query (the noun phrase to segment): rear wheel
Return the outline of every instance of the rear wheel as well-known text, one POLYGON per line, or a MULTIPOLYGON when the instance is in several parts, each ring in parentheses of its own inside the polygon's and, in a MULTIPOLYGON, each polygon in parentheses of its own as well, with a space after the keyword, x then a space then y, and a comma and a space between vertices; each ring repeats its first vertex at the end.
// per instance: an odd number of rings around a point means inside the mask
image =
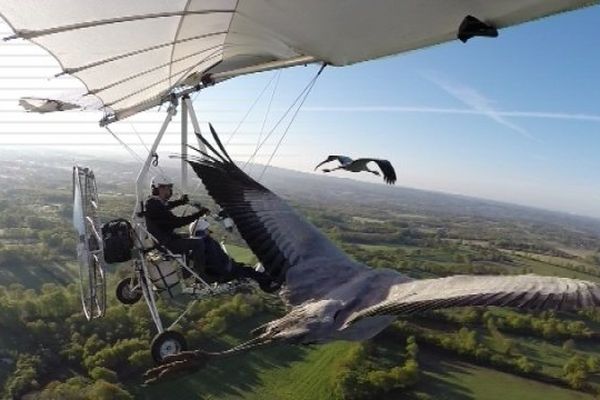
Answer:
POLYGON ((134 304, 140 300, 142 296, 142 291, 139 285, 138 280, 130 277, 121 280, 116 289, 116 296, 119 301, 123 304, 129 305, 134 304))
POLYGON ((153 338, 151 346, 151 353, 153 358, 156 363, 162 363, 165 357, 179 353, 183 351, 187 350, 187 344, 183 335, 175 331, 164 331, 153 338))

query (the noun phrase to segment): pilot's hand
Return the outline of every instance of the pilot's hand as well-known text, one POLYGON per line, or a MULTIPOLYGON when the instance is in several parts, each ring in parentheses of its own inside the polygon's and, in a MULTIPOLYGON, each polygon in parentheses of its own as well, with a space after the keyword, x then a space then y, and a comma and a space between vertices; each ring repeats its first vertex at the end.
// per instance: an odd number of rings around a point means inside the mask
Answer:
POLYGON ((199 203, 192 203, 191 205, 198 209, 198 211, 201 215, 205 215, 210 214, 210 210, 208 208, 204 207, 199 203))
POLYGON ((183 194, 180 198, 179 201, 180 201, 184 204, 190 203, 189 202, 189 198, 187 194, 183 194))

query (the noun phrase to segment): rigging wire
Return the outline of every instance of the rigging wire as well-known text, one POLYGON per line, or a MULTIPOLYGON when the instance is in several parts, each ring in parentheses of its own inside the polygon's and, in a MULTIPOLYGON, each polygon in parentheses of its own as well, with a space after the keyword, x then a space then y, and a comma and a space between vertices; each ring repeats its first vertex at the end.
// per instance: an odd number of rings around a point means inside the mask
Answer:
POLYGON ((146 150, 149 154, 150 152, 150 148, 146 145, 141 136, 133 124, 134 123, 130 123, 130 125, 132 129, 135 133, 140 142, 146 150))
POLYGON ((243 169, 254 159, 260 149, 267 141, 279 125, 298 102, 305 94, 309 90, 313 87, 316 80, 320 75, 326 64, 323 64, 315 76, 311 80, 307 85, 301 92, 290 106, 269 132, 265 138, 255 149, 253 153, 244 165, 243 169))
POLYGON ((228 145, 241 126, 249 115, 256 105, 273 81, 277 75, 273 73, 273 75, 269 81, 262 90, 261 92, 250 107, 246 113, 227 140, 225 144, 226 145, 228 145))
MULTIPOLYGON (((132 157, 144 165, 145 160, 134 151, 129 145, 119 138, 117 134, 111 130, 108 126, 105 126, 105 129, 123 146, 132 157)), ((149 170, 153 169, 162 175, 166 177, 169 175, 158 165, 158 155, 155 153, 156 157, 153 161, 149 166, 149 170)), ((150 149, 146 146, 141 137, 135 129, 131 123, 130 124, 134 131, 138 136, 139 139, 150 154, 150 149)), ((182 192, 179 189, 178 192, 182 192)))
POLYGON ((270 113, 272 103, 278 86, 282 70, 278 70, 277 80, 276 80, 267 109, 264 116, 262 125, 258 137, 256 146, 259 146, 262 138, 268 117, 270 113))
POLYGON ((144 160, 128 145, 121 139, 107 126, 105 126, 105 129, 121 144, 132 157, 136 159, 143 164, 144 160))
POLYGON ((302 100, 296 109, 289 122, 287 126, 279 140, 268 161, 265 165, 260 175, 257 180, 260 182, 275 155, 288 132, 292 124, 314 86, 317 80, 321 73, 324 69, 327 64, 323 64, 315 76, 310 83, 308 89, 305 94, 302 100))

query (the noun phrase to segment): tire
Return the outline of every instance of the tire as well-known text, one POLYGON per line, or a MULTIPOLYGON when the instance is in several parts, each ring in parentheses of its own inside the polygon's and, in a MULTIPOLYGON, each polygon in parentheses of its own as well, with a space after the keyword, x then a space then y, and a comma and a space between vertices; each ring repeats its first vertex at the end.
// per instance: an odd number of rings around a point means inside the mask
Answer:
POLYGON ((187 350, 187 344, 183 335, 175 331, 164 331, 153 338, 151 345, 151 354, 155 362, 159 364, 162 363, 165 357, 179 353, 187 350))
POLYGON ((138 285, 138 280, 129 277, 120 281, 116 289, 116 296, 119 301, 123 304, 130 305, 137 303, 141 299, 142 295, 141 287, 132 291, 131 289, 132 285, 134 287, 138 285))

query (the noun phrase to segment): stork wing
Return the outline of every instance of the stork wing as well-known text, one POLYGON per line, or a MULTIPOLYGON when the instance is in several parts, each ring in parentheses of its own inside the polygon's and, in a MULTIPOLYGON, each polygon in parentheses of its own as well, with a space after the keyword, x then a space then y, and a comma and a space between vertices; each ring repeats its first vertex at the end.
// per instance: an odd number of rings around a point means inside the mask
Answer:
POLYGON ((397 179, 395 171, 391 163, 387 160, 381 160, 377 159, 373 161, 375 161, 383 173, 384 181, 389 184, 393 184, 395 183, 397 179))
POLYGON ((340 155, 329 155, 327 159, 318 164, 314 169, 315 170, 324 164, 331 161, 338 160, 342 165, 348 163, 352 162, 352 159, 346 156, 340 155))
POLYGON ((232 218, 241 235, 252 251, 259 259, 269 274, 281 282, 285 282, 286 287, 282 294, 289 303, 298 304, 310 298, 316 298, 351 278, 357 273, 368 268, 351 260, 312 225, 294 211, 286 202, 257 182, 236 166, 228 155, 211 125, 214 138, 220 148, 220 152, 199 135, 200 139, 215 156, 204 153, 205 158, 189 161, 196 174, 200 177, 210 195, 232 218))
POLYGON ((379 303, 356 313, 349 318, 347 324, 353 323, 363 318, 372 316, 405 314, 435 309, 465 306, 496 306, 543 310, 548 309, 569 310, 600 305, 600 288, 597 284, 587 281, 565 278, 531 275, 509 276, 476 276, 459 275, 443 278, 412 281, 392 286, 386 299, 379 303))
POLYGON ((396 174, 394 169, 392 165, 388 160, 368 158, 360 158, 353 161, 353 164, 356 165, 360 164, 364 169, 369 162, 376 162, 383 174, 383 178, 386 183, 390 184, 394 184, 396 181, 396 174))

